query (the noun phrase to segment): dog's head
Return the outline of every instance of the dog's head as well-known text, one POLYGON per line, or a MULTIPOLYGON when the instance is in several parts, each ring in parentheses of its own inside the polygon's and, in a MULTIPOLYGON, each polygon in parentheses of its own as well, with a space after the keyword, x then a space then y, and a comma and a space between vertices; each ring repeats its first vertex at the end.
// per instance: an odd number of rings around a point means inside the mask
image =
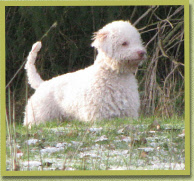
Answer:
POLYGON ((97 48, 98 52, 101 53, 101 52, 105 55, 112 61, 117 64, 121 66, 129 66, 127 67, 133 66, 137 67, 140 63, 141 62, 146 59, 146 50, 142 44, 142 41, 139 33, 137 30, 130 22, 126 21, 115 21, 109 24, 108 24, 94 34, 94 40, 92 44, 93 47, 97 48))

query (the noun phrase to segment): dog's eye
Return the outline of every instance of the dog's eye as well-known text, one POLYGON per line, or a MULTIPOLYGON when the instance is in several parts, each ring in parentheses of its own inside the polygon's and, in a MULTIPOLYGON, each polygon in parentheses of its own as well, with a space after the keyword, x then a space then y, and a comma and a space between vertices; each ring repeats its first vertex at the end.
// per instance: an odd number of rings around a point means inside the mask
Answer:
POLYGON ((122 45, 123 46, 127 46, 129 44, 127 42, 123 42, 122 45))

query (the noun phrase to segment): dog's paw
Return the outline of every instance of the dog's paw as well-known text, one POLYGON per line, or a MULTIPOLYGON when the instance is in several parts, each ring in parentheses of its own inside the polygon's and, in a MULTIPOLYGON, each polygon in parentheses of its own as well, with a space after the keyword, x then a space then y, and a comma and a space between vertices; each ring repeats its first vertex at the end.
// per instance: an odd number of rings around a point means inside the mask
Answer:
POLYGON ((32 47, 32 52, 36 53, 39 52, 40 48, 41 50, 42 44, 39 40, 37 43, 36 41, 35 45, 34 43, 32 47))

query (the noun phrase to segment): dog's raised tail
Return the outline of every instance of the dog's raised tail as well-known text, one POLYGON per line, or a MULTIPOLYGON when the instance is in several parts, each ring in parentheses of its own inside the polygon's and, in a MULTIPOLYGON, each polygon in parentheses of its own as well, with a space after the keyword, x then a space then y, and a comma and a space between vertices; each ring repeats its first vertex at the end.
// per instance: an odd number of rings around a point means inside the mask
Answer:
POLYGON ((42 45, 40 41, 37 42, 33 45, 31 50, 27 58, 27 62, 25 66, 25 68, 27 72, 28 79, 28 83, 30 84, 32 88, 37 89, 40 85, 43 81, 44 82, 43 80, 37 72, 36 68, 34 64, 37 56, 37 54, 40 50, 42 45))

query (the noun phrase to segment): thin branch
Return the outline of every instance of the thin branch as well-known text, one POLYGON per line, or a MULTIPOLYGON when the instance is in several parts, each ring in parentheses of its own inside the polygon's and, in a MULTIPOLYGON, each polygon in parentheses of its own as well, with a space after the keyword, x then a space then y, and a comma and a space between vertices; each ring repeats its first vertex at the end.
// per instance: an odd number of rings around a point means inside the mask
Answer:
POLYGON ((24 66, 27 60, 25 60, 18 70, 17 70, 15 74, 6 86, 6 90, 7 89, 16 77, 21 70, 24 66))
POLYGON ((149 11, 150 12, 157 6, 152 6, 141 16, 140 17, 140 18, 136 20, 133 24, 135 27, 148 13, 149 15, 149 11))

